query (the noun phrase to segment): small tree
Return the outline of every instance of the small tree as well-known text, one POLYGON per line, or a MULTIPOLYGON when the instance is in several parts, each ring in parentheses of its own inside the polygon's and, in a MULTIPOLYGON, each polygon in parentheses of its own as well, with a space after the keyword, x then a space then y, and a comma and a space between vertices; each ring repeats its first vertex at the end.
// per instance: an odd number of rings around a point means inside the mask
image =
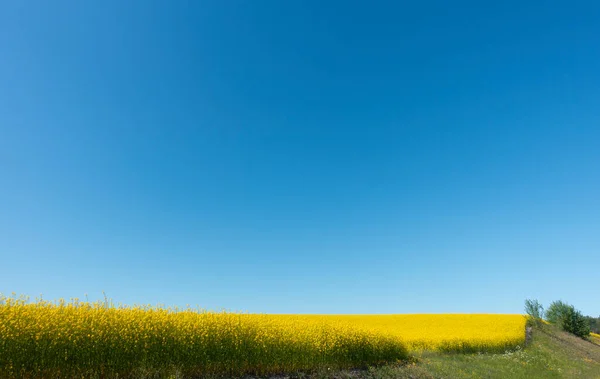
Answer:
POLYGON ((560 300, 558 300, 551 303, 546 312, 546 320, 552 323, 556 324, 560 324, 560 323, 564 316, 573 306, 570 305, 560 300))
POLYGON ((583 315, 572 306, 563 316, 562 323, 562 328, 566 331, 575 335, 582 338, 588 338, 590 332, 590 328, 589 324, 583 315))
POLYGON ((598 334, 600 334, 600 317, 595 318, 590 316, 585 316, 586 320, 587 320, 589 325, 590 325, 591 332, 598 334))
POLYGON ((534 299, 525 299, 525 310, 527 314, 530 318, 528 319, 536 325, 540 325, 544 314, 544 310, 542 305, 538 301, 534 299))
POLYGON ((571 305, 561 301, 556 301, 551 304, 546 312, 546 318, 548 321, 558 325, 565 331, 582 338, 588 338, 590 331, 590 325, 587 319, 577 310, 571 305))

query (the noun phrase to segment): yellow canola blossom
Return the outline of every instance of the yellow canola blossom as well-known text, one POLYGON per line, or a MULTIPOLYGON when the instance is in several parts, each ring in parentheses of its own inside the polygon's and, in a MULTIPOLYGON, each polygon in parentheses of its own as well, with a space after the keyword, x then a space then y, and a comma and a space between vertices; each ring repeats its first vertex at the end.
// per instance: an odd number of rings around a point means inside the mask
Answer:
POLYGON ((436 350, 469 352, 470 351, 501 351, 524 343, 526 318, 522 315, 514 314, 401 314, 399 315, 365 315, 311 316, 315 320, 325 320, 330 319, 376 333, 380 333, 397 338, 403 341, 410 350, 436 350))
POLYGON ((161 376, 175 372, 185 377, 212 374, 238 375, 246 373, 263 374, 315 369, 320 367, 343 368, 405 360, 408 356, 405 346, 393 337, 351 327, 333 320, 321 321, 301 316, 282 317, 266 315, 198 311, 194 310, 145 306, 127 307, 101 303, 84 303, 77 301, 52 303, 44 301, 29 303, 26 299, 0 297, 0 377, 57 377, 58 373, 65 377, 116 376, 122 377, 161 376))
POLYGON ((115 306, 105 302, 87 303, 75 299, 53 303, 40 300, 31 304, 27 298, 0 297, 0 377, 120 377, 161 376, 177 374, 187 377, 209 374, 240 375, 248 373, 267 374, 308 370, 325 367, 342 368, 372 365, 408 359, 408 350, 434 349, 464 351, 491 351, 516 346, 524 341, 525 317, 518 315, 400 315, 366 316, 278 315, 247 314, 145 306, 115 306))

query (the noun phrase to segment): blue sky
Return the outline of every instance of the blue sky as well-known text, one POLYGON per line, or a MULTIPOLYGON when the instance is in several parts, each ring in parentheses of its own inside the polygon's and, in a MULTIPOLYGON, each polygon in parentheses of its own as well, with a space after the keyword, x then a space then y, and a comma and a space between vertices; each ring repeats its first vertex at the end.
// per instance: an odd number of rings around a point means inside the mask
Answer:
POLYGON ((524 299, 566 300, 589 315, 600 315, 597 274, 600 261, 600 51, 598 45, 600 6, 595 2, 486 2, 466 1, 390 2, 174 1, 4 1, 0 9, 0 290, 50 298, 101 297, 104 291, 117 302, 177 305, 271 313, 335 313, 522 312, 524 299))

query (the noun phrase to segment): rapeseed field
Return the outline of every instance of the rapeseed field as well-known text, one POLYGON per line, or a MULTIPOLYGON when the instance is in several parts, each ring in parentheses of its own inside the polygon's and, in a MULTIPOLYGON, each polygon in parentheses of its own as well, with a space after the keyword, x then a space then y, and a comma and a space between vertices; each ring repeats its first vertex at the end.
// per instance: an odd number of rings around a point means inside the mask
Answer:
POLYGON ((147 306, 116 306, 108 302, 87 303, 76 300, 52 302, 40 300, 31 302, 26 298, 0 296, 0 377, 137 377, 170 374, 185 376, 212 374, 235 376, 249 373, 266 374, 311 370, 326 367, 333 369, 365 366, 408 360, 410 350, 488 351, 516 346, 524 341, 525 317, 518 315, 401 315, 367 316, 273 315, 220 312, 147 306))
POLYGON ((399 315, 352 315, 330 316, 313 316, 315 320, 320 320, 330 318, 334 320, 382 334, 395 337, 403 341, 409 350, 434 350, 468 352, 481 351, 502 351, 524 343, 526 318, 522 315, 514 314, 401 314, 399 315))

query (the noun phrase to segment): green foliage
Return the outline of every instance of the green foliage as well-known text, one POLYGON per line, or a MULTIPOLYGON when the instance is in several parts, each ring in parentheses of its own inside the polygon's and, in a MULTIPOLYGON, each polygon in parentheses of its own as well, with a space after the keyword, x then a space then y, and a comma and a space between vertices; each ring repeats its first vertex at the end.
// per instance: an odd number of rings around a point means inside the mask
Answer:
POLYGON ((591 330, 590 328, 590 324, 587 318, 582 315, 580 311, 576 310, 573 306, 559 300, 560 301, 554 301, 549 307, 546 313, 546 319, 550 322, 558 325, 565 331, 582 338, 588 338, 591 330))
POLYGON ((570 307, 564 315, 561 321, 561 325, 564 330, 577 336, 583 338, 588 338, 590 331, 590 327, 588 322, 584 316, 578 311, 574 307, 570 307))
POLYGON ((590 316, 585 316, 586 320, 587 320, 591 330, 591 332, 598 334, 600 334, 600 317, 595 318, 590 316))
POLYGON ((546 320, 552 323, 556 324, 560 324, 564 316, 569 310, 572 306, 560 300, 551 303, 547 310, 545 314, 546 320))
POLYGON ((543 307, 537 300, 525 299, 525 309, 526 313, 530 316, 529 320, 537 325, 541 324, 544 313, 543 307))

